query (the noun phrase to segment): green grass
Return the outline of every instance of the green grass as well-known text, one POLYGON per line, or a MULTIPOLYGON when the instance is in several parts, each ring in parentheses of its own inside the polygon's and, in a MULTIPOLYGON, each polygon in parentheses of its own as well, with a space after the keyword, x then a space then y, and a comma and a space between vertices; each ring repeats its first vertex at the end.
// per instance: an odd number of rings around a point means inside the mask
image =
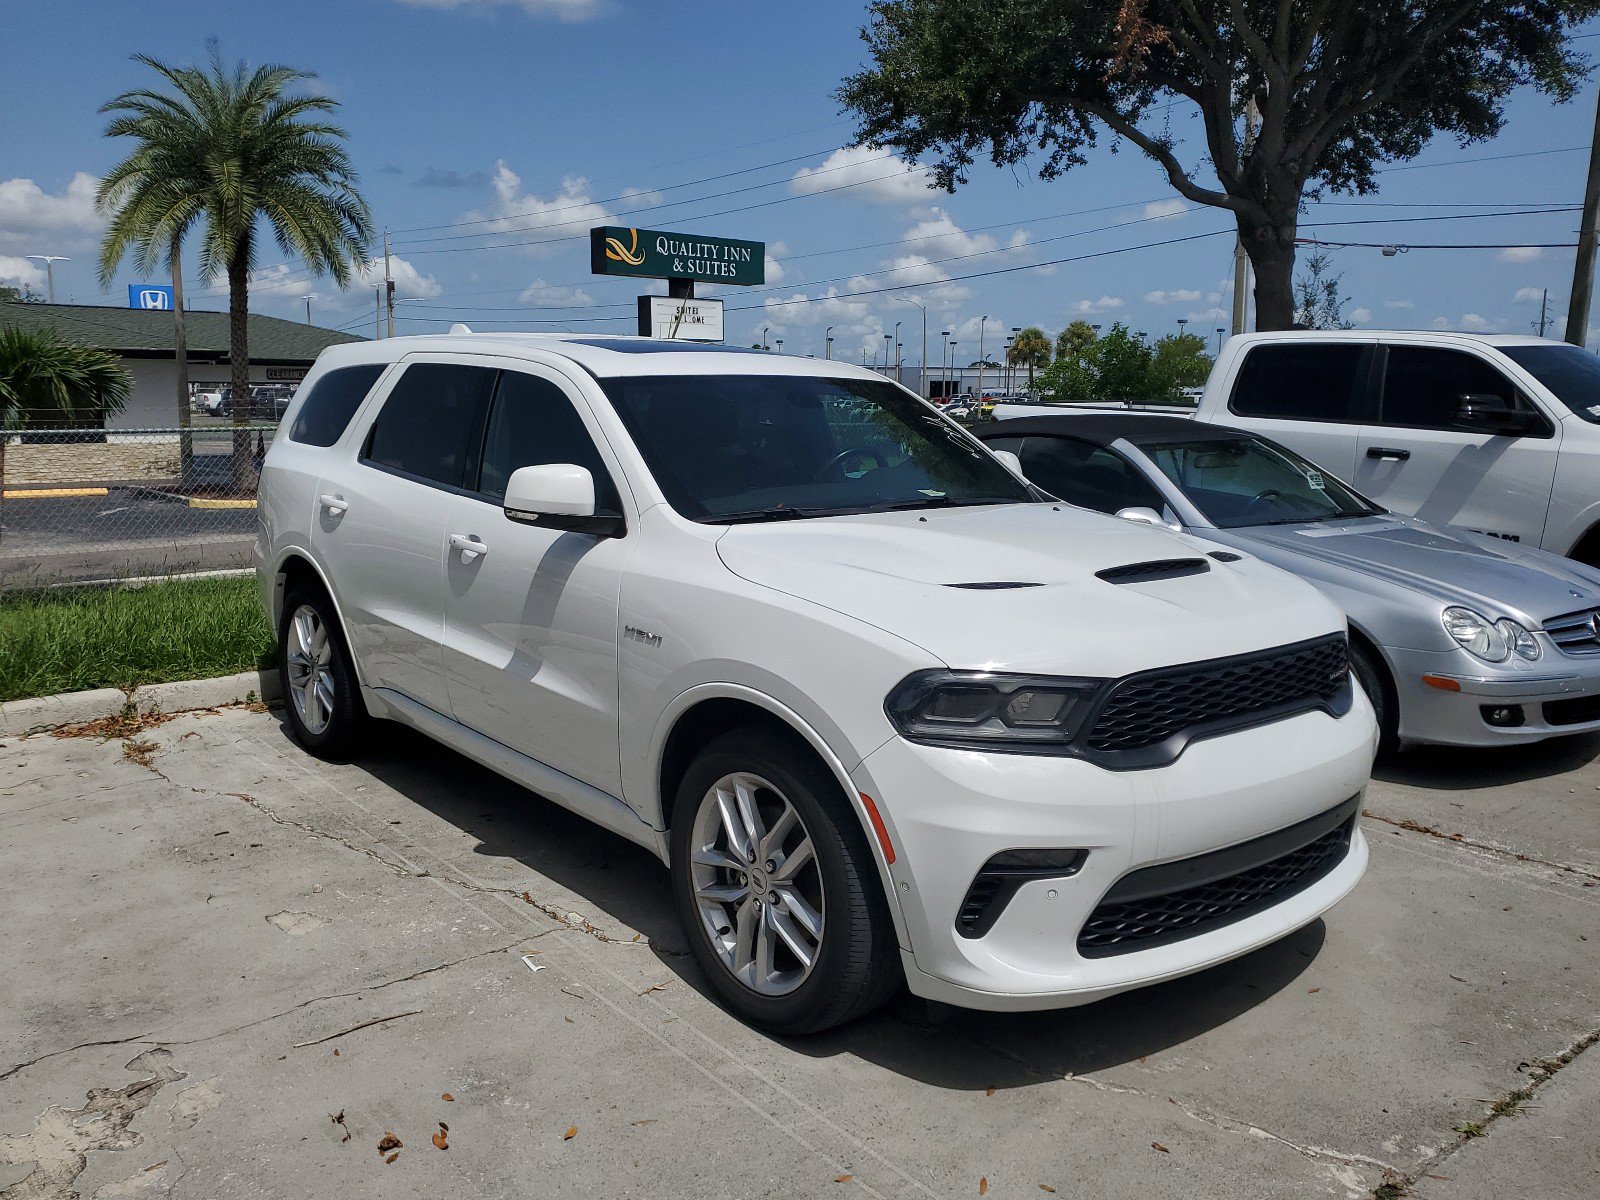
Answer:
POLYGON ((153 683, 220 676, 255 668, 273 650, 273 640, 258 601, 254 577, 169 581, 140 587, 70 588, 47 592, 0 594, 0 701, 102 687, 128 688, 153 683))

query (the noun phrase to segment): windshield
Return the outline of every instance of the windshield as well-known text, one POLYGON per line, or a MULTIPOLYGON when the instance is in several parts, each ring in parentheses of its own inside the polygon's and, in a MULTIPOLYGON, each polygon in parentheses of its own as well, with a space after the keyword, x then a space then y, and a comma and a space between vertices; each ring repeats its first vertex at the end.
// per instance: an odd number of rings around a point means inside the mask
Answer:
POLYGON ((1028 502, 1035 498, 1028 488, 975 442, 890 382, 775 376, 712 376, 614 378, 601 382, 671 505, 684 516, 702 522, 777 519, 936 506, 1028 502))
POLYGON ((1568 343, 1537 346, 1521 345, 1500 347, 1502 353, 1530 373, 1574 413, 1588 422, 1600 424, 1600 359, 1568 343))
POLYGON ((1140 445, 1141 449, 1215 527, 1224 528, 1323 521, 1383 512, 1291 451, 1253 438, 1140 445))

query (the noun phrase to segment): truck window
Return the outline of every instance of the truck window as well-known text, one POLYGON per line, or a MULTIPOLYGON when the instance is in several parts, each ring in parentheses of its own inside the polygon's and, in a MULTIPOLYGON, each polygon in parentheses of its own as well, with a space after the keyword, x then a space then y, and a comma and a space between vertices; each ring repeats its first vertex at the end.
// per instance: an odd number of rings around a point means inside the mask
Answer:
POLYGON ((1552 343, 1544 345, 1514 345, 1501 347, 1501 352, 1531 374, 1575 414, 1587 422, 1600 424, 1600 359, 1572 345, 1552 343))
POLYGON ((1381 424, 1440 430, 1460 430, 1456 415, 1462 395, 1494 393, 1513 405, 1518 404, 1516 388, 1509 379, 1486 360, 1462 351, 1432 347, 1395 345, 1388 348, 1380 413, 1381 424))
POLYGON ((1260 345, 1247 352, 1228 405, 1231 412, 1239 415, 1294 420, 1331 421, 1357 421, 1357 384, 1364 347, 1358 343, 1284 343, 1260 345))

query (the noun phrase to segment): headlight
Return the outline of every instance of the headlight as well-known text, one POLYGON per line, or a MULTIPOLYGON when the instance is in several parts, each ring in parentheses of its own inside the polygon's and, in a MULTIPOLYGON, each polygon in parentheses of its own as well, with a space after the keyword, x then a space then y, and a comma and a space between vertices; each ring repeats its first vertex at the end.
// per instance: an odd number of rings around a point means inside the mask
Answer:
POLYGON ((1504 662, 1511 656, 1513 640, 1507 636, 1507 626, 1516 628, 1510 621, 1492 622, 1475 611, 1461 607, 1449 607, 1442 612, 1442 620, 1447 633, 1472 654, 1490 662, 1504 662))
POLYGON ((915 673, 902 682, 886 699, 885 711, 901 734, 909 740, 933 744, 977 746, 1004 751, 1064 749, 1080 730, 1095 695, 1105 680, 938 670, 915 673))
POLYGON ((1514 652, 1520 657, 1530 661, 1538 660, 1542 653, 1541 644, 1532 632, 1507 617, 1496 622, 1496 627, 1514 652))

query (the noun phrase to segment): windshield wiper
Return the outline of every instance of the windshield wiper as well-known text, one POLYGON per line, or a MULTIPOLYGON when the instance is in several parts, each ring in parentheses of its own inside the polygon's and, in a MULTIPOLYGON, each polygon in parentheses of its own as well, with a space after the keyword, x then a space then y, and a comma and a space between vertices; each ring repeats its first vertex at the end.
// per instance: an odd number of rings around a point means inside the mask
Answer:
POLYGON ((1353 519, 1368 516, 1377 515, 1377 510, 1368 510, 1353 512, 1340 512, 1280 518, 1258 523, 1264 526, 1272 526, 1303 523, 1317 523, 1331 521, 1353 519))
POLYGON ((821 515, 815 511, 797 508, 782 504, 765 508, 737 511, 719 515, 707 519, 707 523, 720 524, 751 523, 805 518, 821 515))
POLYGON ((886 502, 871 506, 861 511, 874 512, 903 511, 937 507, 956 507, 1019 503, 1027 502, 1014 497, 988 496, 963 497, 958 499, 945 494, 911 499, 886 502))

